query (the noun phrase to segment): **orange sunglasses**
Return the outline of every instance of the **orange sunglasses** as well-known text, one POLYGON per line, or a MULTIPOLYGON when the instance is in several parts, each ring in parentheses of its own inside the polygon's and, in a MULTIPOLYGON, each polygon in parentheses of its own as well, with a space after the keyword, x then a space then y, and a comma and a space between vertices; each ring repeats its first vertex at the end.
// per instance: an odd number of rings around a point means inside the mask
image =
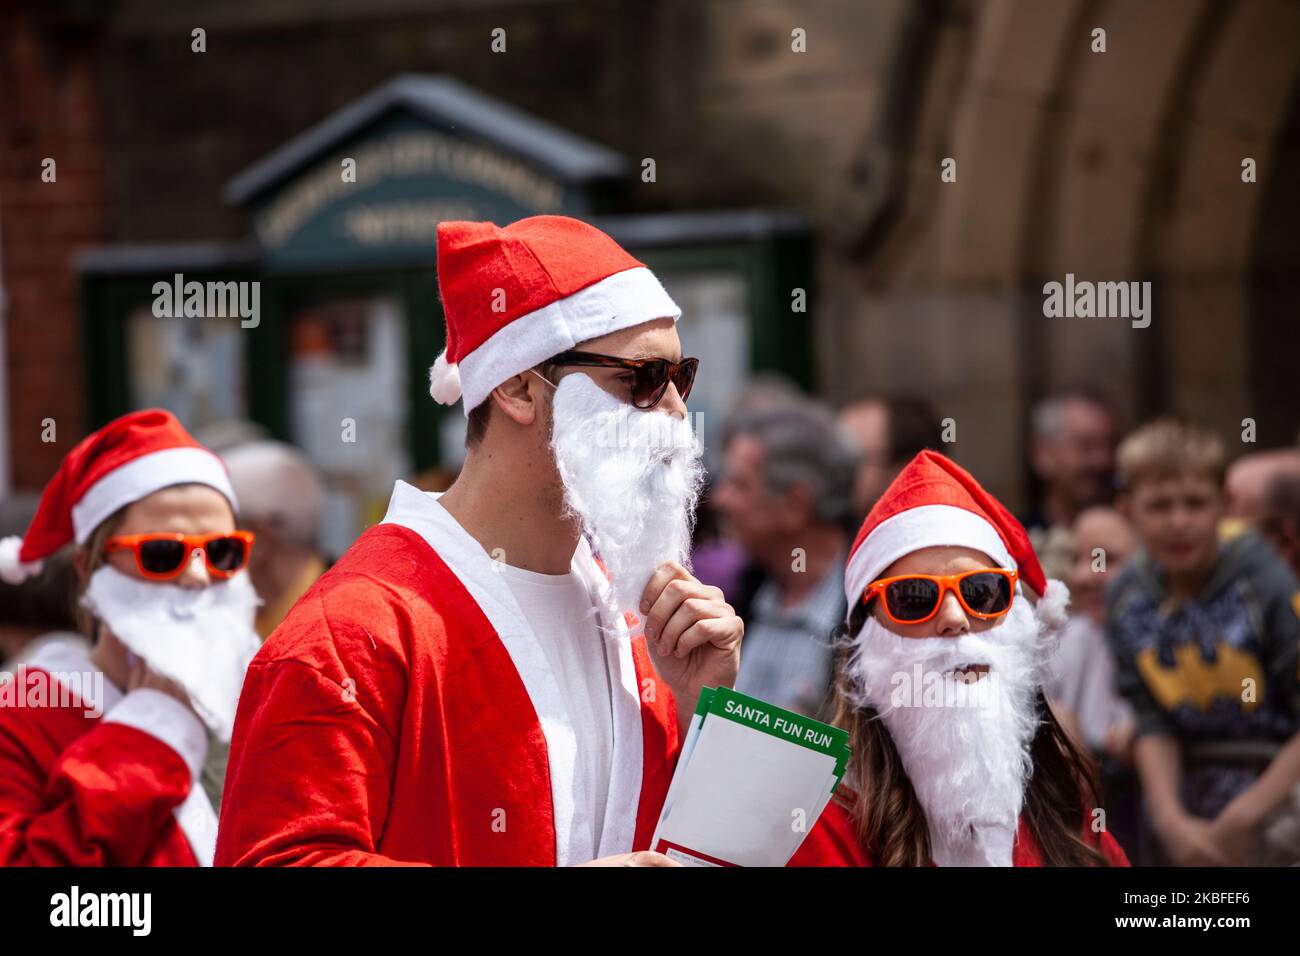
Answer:
POLYGON ((238 530, 231 532, 217 532, 194 535, 160 532, 110 537, 106 542, 106 552, 130 551, 134 553, 137 568, 144 577, 155 580, 168 580, 180 576, 185 569, 189 557, 199 551, 203 553, 207 571, 213 578, 225 580, 246 567, 255 537, 253 532, 238 530))
POLYGON ((945 593, 951 591, 968 614, 980 620, 996 619, 1009 611, 1014 597, 1017 571, 997 568, 986 568, 945 576, 919 574, 903 575, 880 579, 870 584, 864 592, 864 604, 879 596, 887 616, 893 623, 908 625, 925 623, 937 615, 945 593))

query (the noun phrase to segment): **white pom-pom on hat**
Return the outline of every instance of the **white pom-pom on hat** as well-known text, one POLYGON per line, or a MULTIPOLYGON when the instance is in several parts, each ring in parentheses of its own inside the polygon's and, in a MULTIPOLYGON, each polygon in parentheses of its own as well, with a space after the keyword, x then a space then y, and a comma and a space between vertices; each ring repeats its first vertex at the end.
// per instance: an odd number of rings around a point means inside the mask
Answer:
POLYGON ((28 562, 21 561, 19 555, 23 539, 14 535, 0 539, 0 578, 11 585, 19 585, 28 578, 40 573, 43 567, 43 562, 39 560, 28 562))
POLYGON ((1048 579, 1044 593, 1035 606, 1036 614, 1048 631, 1060 630, 1068 619, 1068 608, 1070 601, 1070 594, 1067 586, 1062 581, 1055 579, 1048 579))
POLYGON ((434 364, 430 369, 430 387, 429 391, 432 398, 440 404, 449 405, 453 404, 460 399, 462 391, 458 365, 447 361, 445 349, 437 358, 434 364))

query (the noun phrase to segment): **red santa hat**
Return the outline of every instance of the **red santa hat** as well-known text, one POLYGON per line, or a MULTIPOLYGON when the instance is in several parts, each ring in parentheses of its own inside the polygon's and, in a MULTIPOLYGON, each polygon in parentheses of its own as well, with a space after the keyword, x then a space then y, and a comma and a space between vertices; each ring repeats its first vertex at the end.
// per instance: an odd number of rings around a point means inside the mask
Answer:
POLYGON ((160 489, 177 484, 195 483, 207 485, 224 494, 234 510, 237 502, 224 464, 215 454, 197 443, 170 411, 150 409, 124 415, 82 440, 66 455, 53 479, 46 485, 33 520, 22 539, 12 535, 0 541, 0 577, 13 585, 40 571, 44 559, 72 541, 83 544, 99 524, 120 509, 160 489))
POLYGON ((466 415, 500 383, 581 342, 659 318, 679 319, 681 312, 651 271, 605 234, 589 224, 564 216, 535 216, 501 227, 489 222, 442 222, 437 230, 437 269, 447 328, 447 346, 430 370, 430 395, 441 404, 451 404, 463 397, 466 415))
POLYGON ((993 495, 985 491, 971 474, 940 453, 924 449, 899 474, 869 512, 853 544, 845 573, 845 592, 850 610, 861 600, 864 589, 900 558, 922 548, 937 546, 963 546, 986 553, 997 566, 1019 571, 1019 580, 1033 590, 1038 598, 1037 613, 1046 625, 1055 627, 1064 622, 1069 590, 1061 581, 1047 580, 1023 526, 993 495))

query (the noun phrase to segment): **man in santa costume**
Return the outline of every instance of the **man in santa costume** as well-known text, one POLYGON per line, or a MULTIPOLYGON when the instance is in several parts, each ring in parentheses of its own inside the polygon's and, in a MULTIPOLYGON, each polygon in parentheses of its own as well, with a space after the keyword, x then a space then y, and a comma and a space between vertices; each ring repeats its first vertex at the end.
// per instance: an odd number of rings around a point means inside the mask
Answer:
POLYGON ((14 584, 41 571, 43 562, 70 544, 79 583, 79 620, 94 645, 89 654, 70 642, 46 642, 11 675, 0 675, 0 865, 102 866, 212 865, 224 756, 245 669, 259 645, 253 626, 257 598, 245 570, 253 536, 235 528, 235 496, 221 460, 193 440, 170 412, 154 409, 126 414, 80 442, 67 455, 45 491, 25 536, 0 540, 0 576, 14 584))
POLYGON ((538 216, 502 228, 490 223, 446 222, 438 228, 438 272, 447 326, 447 347, 431 371, 431 394, 443 404, 462 399, 468 419, 467 460, 455 484, 440 496, 397 482, 385 520, 369 530, 299 602, 257 655, 244 686, 232 746, 217 851, 218 865, 568 865, 592 862, 665 864, 647 848, 674 767, 680 735, 702 686, 734 683, 743 626, 717 589, 700 584, 684 567, 702 468, 684 404, 698 362, 682 358, 675 322, 681 313, 651 272, 596 228, 566 217, 538 216))
POLYGON ((846 569, 845 592, 850 611, 841 635, 834 721, 849 731, 852 759, 843 785, 790 863, 797 866, 941 865, 965 866, 1128 865, 1123 852, 1106 830, 1091 759, 1076 747, 1048 708, 1041 688, 1069 596, 1062 582, 1046 580, 1023 527, 967 472, 937 452, 923 451, 908 464, 868 514, 852 548, 846 569))

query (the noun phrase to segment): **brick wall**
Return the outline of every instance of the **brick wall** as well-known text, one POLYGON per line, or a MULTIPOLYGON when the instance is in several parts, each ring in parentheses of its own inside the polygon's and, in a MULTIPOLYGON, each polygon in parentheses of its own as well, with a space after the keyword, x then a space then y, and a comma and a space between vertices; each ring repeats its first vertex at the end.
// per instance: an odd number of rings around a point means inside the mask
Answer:
POLYGON ((9 432, 13 487, 18 490, 39 489, 55 470, 62 456, 83 434, 82 362, 76 281, 69 261, 74 249, 104 240, 104 163, 96 89, 96 42, 93 26, 52 18, 41 5, 0 2, 0 251, 8 308, 5 376, 9 387, 9 432), (42 161, 48 157, 56 161, 56 181, 41 182, 42 161), (42 420, 54 419, 56 442, 42 442, 42 420))

